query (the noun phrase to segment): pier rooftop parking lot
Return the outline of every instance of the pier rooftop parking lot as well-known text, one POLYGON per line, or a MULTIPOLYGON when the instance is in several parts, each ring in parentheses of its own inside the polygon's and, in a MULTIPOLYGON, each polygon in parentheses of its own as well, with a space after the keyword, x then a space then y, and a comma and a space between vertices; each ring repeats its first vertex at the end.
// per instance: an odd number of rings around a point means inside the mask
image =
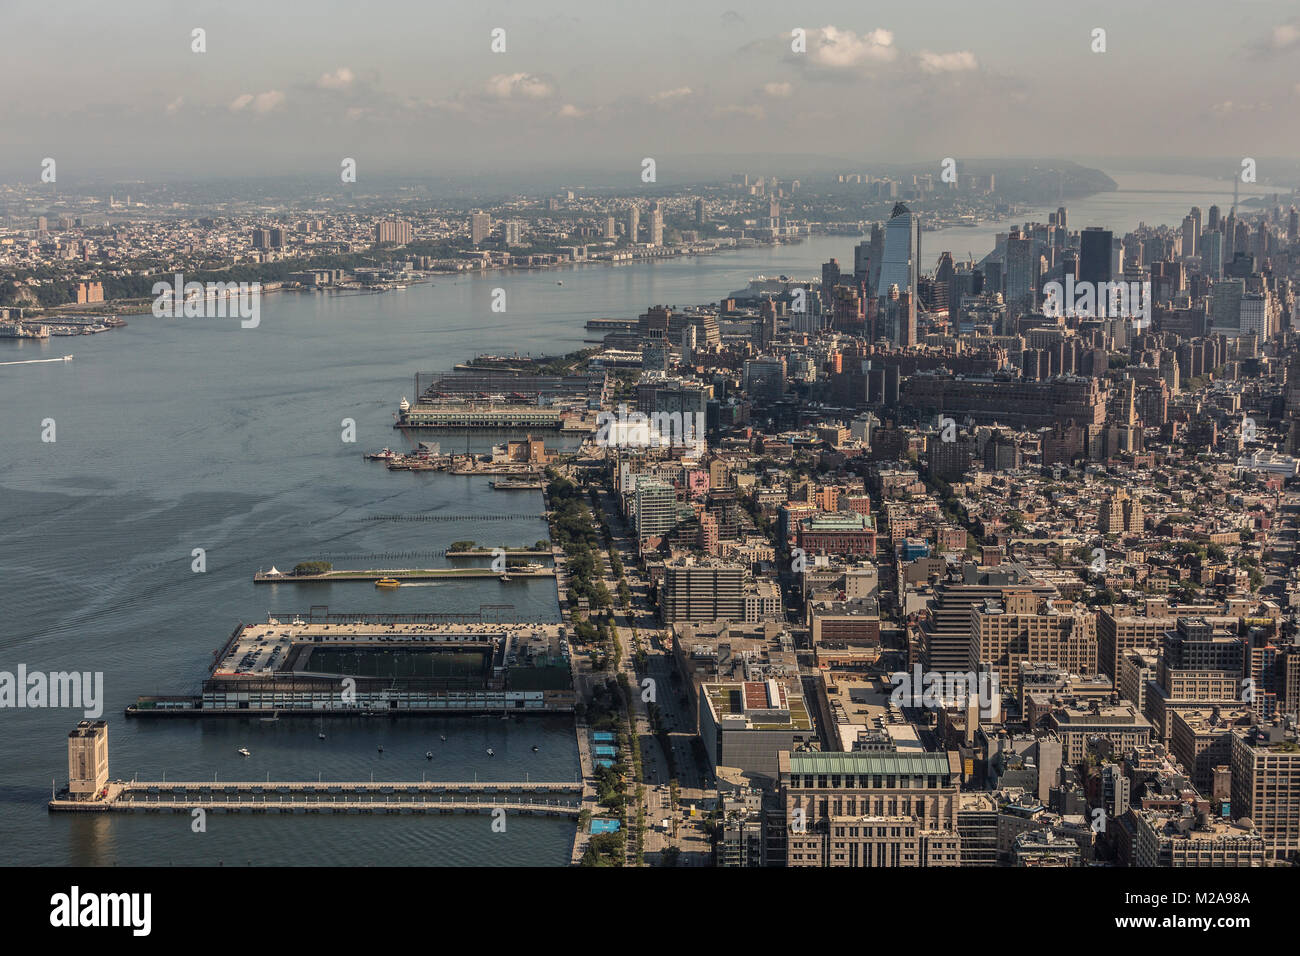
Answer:
POLYGON ((465 645, 476 650, 492 644, 512 649, 539 645, 551 648, 559 656, 567 651, 567 629, 564 624, 446 623, 391 622, 359 620, 353 623, 327 623, 269 617, 268 622, 243 626, 232 638, 223 657, 213 669, 212 677, 243 675, 258 676, 286 670, 302 671, 311 656, 300 652, 325 645, 363 649, 399 649, 430 644, 445 652, 447 645, 465 645))

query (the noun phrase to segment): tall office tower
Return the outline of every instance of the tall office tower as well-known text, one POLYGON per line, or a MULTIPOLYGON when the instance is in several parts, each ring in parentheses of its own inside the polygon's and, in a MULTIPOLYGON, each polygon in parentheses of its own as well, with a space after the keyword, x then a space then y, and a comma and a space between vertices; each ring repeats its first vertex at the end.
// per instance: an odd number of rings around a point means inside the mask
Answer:
POLYGON ((1287 236, 1288 242, 1293 243, 1300 239, 1300 212, 1294 205, 1290 207, 1287 223, 1287 236))
POLYGON ((1221 213, 1218 205, 1210 205, 1208 212, 1207 228, 1211 230, 1219 230, 1220 226, 1221 213))
POLYGON ((869 278, 871 259, 871 249, 869 240, 864 240, 854 246, 854 275, 855 283, 861 285, 869 283, 869 278))
POLYGON ((1199 231, 1196 218, 1190 215, 1184 217, 1181 224, 1182 256, 1187 257, 1198 255, 1197 242, 1199 235, 1199 231))
POLYGON ((258 227, 253 229, 251 235, 251 245, 253 249, 266 249, 270 247, 270 230, 265 228, 258 227))
POLYGON ((839 264, 837 258, 832 258, 821 266, 821 297, 824 304, 828 307, 834 301, 835 289, 841 275, 839 264))
POLYGON ((1272 336, 1272 327, 1270 303, 1267 292, 1253 293, 1244 293, 1240 299, 1239 312, 1239 328, 1244 333, 1254 333, 1260 342, 1272 336))
POLYGON ((1201 254, 1204 274, 1215 279, 1222 277, 1223 261, 1223 234, 1216 230, 1209 229, 1201 236, 1201 254))
POLYGON ((742 380, 744 391, 757 401, 764 402, 780 401, 785 391, 785 364, 781 357, 760 356, 745 361, 742 380))
POLYGON ((1270 245, 1270 234, 1265 221, 1262 217, 1259 221, 1252 246, 1256 261, 1262 265, 1265 259, 1268 257, 1270 245))
POLYGON ((650 204, 649 232, 648 239, 651 246, 663 246, 663 207, 659 201, 655 201, 650 204))
POLYGON ((640 215, 639 208, 636 204, 632 204, 627 211, 626 226, 626 238, 628 242, 633 243, 637 242, 639 237, 639 223, 640 215))
POLYGON ((1056 223, 1062 232, 1068 234, 1068 212, 1066 207, 1059 206, 1056 215, 1056 223))
POLYGON ((891 287, 896 287, 900 296, 907 294, 906 307, 911 311, 907 322, 912 328, 916 328, 917 288, 917 274, 919 266, 920 248, 919 220, 903 203, 897 203, 885 228, 884 245, 878 283, 874 293, 877 298, 889 297, 891 287))
POLYGON ((485 241, 491 232, 491 219, 488 213, 480 211, 473 211, 470 218, 470 236, 472 245, 478 245, 485 241))
POLYGON ((1099 227, 1087 227, 1080 233, 1079 280, 1094 283, 1109 282, 1112 276, 1111 265, 1113 235, 1110 231, 1099 227))
POLYGON ((616 238, 616 218, 612 215, 608 215, 605 221, 603 238, 608 239, 612 239, 616 238))
POLYGON ((779 229, 781 216, 780 203, 779 199, 774 196, 769 199, 768 223, 768 227, 775 230, 779 229))
POLYGON ((895 347, 905 349, 917 345, 917 307, 909 293, 899 293, 896 286, 891 285, 887 296, 878 300, 878 322, 881 336, 888 339, 895 347))
POLYGON ((936 298, 947 311, 950 317, 955 313, 957 304, 951 293, 956 272, 956 268, 950 251, 943 251, 936 266, 934 281, 935 286, 936 298))
POLYGON ((1027 312, 1034 311, 1038 272, 1033 240, 1019 233, 1008 237, 1006 259, 1006 301, 1009 308, 1027 312))
POLYGON ((880 224, 873 222, 871 228, 869 261, 870 259, 870 273, 868 291, 868 295, 876 295, 879 287, 879 278, 881 270, 884 242, 884 230, 880 224))
POLYGON ((504 238, 506 246, 517 246, 523 244, 523 236, 524 222, 517 220, 510 220, 505 223, 504 228, 504 238))
POLYGON ((1249 224, 1243 220, 1239 219, 1236 224, 1233 244, 1234 248, 1234 258, 1239 253, 1249 254, 1251 249, 1250 234, 1249 224))
POLYGON ((1213 287, 1211 302, 1211 320, 1213 329, 1240 329, 1241 304, 1245 289, 1244 279, 1232 278, 1216 282, 1213 287))
POLYGON ((701 225, 705 224, 705 204, 702 197, 696 199, 694 203, 694 220, 696 225, 701 225))
POLYGON ((1195 224, 1195 234, 1197 238, 1197 246, 1199 255, 1199 239, 1203 226, 1203 219, 1200 207, 1194 206, 1189 210, 1189 215, 1193 220, 1195 224))
POLYGON ((693 366, 698 340, 698 328, 694 325, 687 325, 681 331, 681 365, 689 367, 693 366))

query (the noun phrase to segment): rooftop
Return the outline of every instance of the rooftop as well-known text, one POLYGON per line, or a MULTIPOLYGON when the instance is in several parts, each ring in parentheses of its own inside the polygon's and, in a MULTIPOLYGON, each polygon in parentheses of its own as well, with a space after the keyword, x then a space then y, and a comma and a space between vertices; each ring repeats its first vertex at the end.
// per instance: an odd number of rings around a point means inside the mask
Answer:
POLYGON ((953 772, 947 752, 905 754, 878 752, 827 753, 823 752, 793 752, 789 755, 791 773, 807 775, 851 775, 874 774, 902 776, 922 776, 946 774, 953 772))

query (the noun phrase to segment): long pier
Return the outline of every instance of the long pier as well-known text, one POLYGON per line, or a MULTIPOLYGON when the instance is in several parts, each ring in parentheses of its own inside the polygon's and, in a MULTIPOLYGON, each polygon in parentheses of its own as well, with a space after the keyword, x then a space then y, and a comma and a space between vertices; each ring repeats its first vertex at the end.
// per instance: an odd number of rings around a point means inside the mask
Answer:
POLYGON ((65 790, 48 803, 49 812, 191 812, 196 809, 238 813, 487 813, 500 809, 510 813, 577 817, 583 808, 583 784, 574 782, 382 782, 315 782, 305 781, 215 782, 120 781, 108 784, 103 795, 94 799, 72 799, 65 790))
POLYGON ((314 583, 344 581, 376 581, 383 578, 393 578, 400 581, 428 579, 457 578, 489 578, 493 577, 526 578, 554 577, 555 573, 553 568, 532 569, 508 568, 503 573, 489 568, 388 569, 352 570, 341 570, 315 574, 270 573, 261 571, 255 572, 253 580, 257 583, 314 583))
POLYGON ((357 520, 366 521, 416 521, 459 522, 472 521, 476 522, 491 521, 545 520, 548 516, 544 514, 524 514, 519 514, 447 515, 412 514, 376 515, 366 516, 357 520))

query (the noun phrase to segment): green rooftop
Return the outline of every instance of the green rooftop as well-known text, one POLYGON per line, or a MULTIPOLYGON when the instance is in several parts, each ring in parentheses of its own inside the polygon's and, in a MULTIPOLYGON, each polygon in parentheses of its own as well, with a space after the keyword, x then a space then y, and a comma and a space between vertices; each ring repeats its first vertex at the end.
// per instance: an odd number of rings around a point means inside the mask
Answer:
POLYGON ((856 775, 871 774, 905 776, 918 776, 939 775, 951 773, 947 752, 906 754, 887 752, 796 752, 790 754, 791 773, 806 775, 856 775))
POLYGON ((875 530, 875 520, 873 516, 860 514, 852 512, 835 512, 831 513, 820 513, 806 519, 803 524, 804 531, 812 532, 830 532, 875 530))

